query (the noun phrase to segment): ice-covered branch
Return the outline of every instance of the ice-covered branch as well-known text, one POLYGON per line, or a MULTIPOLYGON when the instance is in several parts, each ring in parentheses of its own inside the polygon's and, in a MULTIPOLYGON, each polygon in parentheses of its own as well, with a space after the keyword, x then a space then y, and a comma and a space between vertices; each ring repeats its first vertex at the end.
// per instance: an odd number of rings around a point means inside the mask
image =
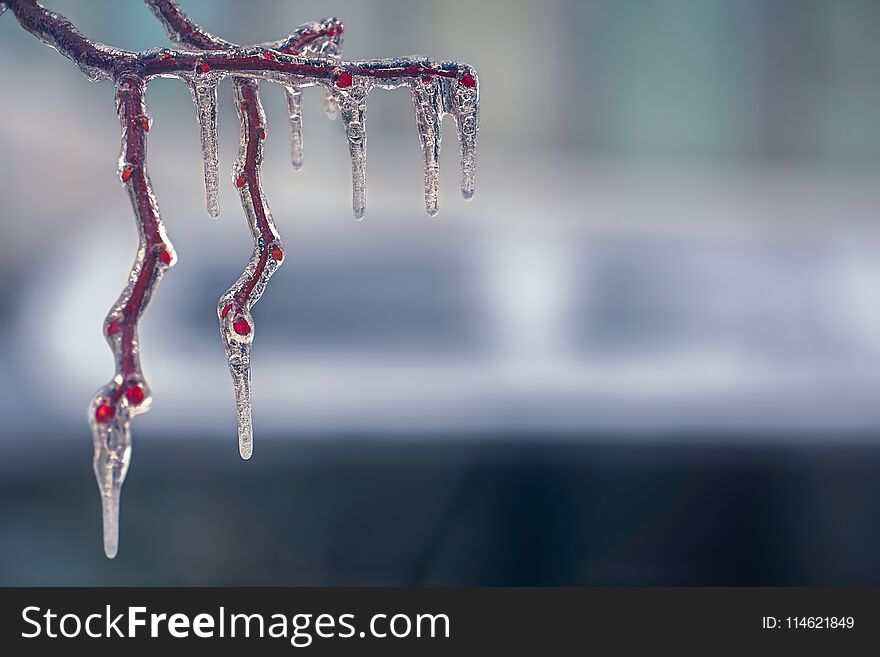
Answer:
POLYGON ((302 164, 301 88, 312 86, 323 87, 327 112, 341 115, 351 156, 353 210, 360 219, 366 210, 366 99, 372 88, 410 88, 424 160, 426 211, 433 216, 437 212, 441 118, 448 114, 456 120, 461 153, 461 190, 466 199, 473 196, 476 146, 479 124, 479 84, 475 71, 467 64, 416 57, 348 62, 340 60, 343 26, 336 18, 302 25, 281 41, 241 47, 216 37, 198 27, 170 0, 146 0, 180 49, 156 49, 140 52, 117 49, 88 39, 65 18, 42 7, 36 0, 1 0, 0 14, 8 8, 24 28, 75 63, 91 81, 114 80, 122 135, 119 176, 131 199, 140 236, 138 252, 126 286, 105 320, 104 329, 117 365, 113 379, 96 394, 88 409, 95 447, 94 467, 102 498, 105 552, 112 558, 118 549, 119 494, 128 468, 131 448, 130 419, 148 408, 152 398, 139 365, 138 323, 162 274, 177 260, 162 224, 146 170, 146 135, 151 126, 144 102, 145 87, 153 77, 173 77, 185 81, 192 91, 200 126, 209 214, 218 214, 217 87, 224 77, 233 77, 241 130, 241 149, 233 175, 254 239, 254 252, 244 273, 219 301, 218 314, 237 393, 240 452, 246 459, 251 453, 249 352, 255 330, 250 310, 284 257, 284 248, 276 231, 260 183, 262 143, 266 135, 265 119, 258 93, 258 79, 283 85, 287 93, 290 120, 291 158, 296 169, 302 164))
POLYGON ((94 468, 102 499, 105 552, 109 558, 115 556, 118 544, 118 523, 120 492, 128 467, 131 448, 130 421, 132 417, 147 410, 151 402, 151 395, 141 370, 139 354, 138 323, 160 278, 175 263, 175 255, 161 220, 146 168, 146 135, 150 127, 150 120, 144 104, 144 82, 139 76, 123 76, 117 79, 116 88, 117 111, 122 128, 122 147, 119 165, 119 176, 130 197, 139 233, 139 247, 127 284, 105 319, 104 332, 115 358, 115 374, 112 380, 97 392, 89 407, 89 418, 95 447, 94 468))
MULTIPOLYGON (((23 26, 76 61, 94 79, 129 71, 148 79, 155 76, 179 77, 200 88, 204 97, 210 98, 220 80, 227 75, 269 80, 294 89, 317 84, 324 86, 342 113, 351 117, 347 127, 353 161, 353 204, 356 215, 363 214, 362 164, 358 159, 365 150, 365 140, 362 109, 366 93, 373 87, 392 88, 409 85, 413 95, 425 162, 425 199, 427 212, 436 213, 437 159, 440 144, 438 124, 444 115, 451 114, 457 122, 461 152, 461 189, 466 199, 474 192, 475 153, 479 119, 478 77, 470 66, 455 62, 441 62, 417 57, 347 62, 305 51, 299 52, 292 46, 306 35, 261 46, 237 48, 196 28, 190 30, 193 38, 204 44, 213 43, 224 49, 210 52, 155 50, 137 53, 115 49, 89 41, 66 20, 44 9, 33 0, 8 0, 9 5, 23 26), (289 54, 271 46, 276 46, 299 54, 289 54)), ((207 175, 209 212, 216 213, 216 180, 213 153, 209 153, 207 175)), ((203 139, 212 134, 209 128, 203 127, 203 139)), ((210 112, 202 115, 204 120, 211 121, 210 112)))
POLYGON ((262 295, 269 279, 284 259, 284 248, 276 229, 260 181, 260 167, 263 155, 262 143, 266 134, 265 117, 255 82, 251 80, 237 81, 234 88, 240 122, 241 140, 240 153, 233 172, 235 182, 254 241, 253 253, 245 270, 233 286, 220 298, 217 308, 221 335, 227 356, 236 396, 239 450, 242 458, 251 458, 253 447, 252 417, 250 385, 251 381, 250 351, 254 336, 255 324, 250 309, 262 295))
POLYGON ((33 0, 5 0, 5 6, 11 10, 22 27, 45 43, 73 61, 91 81, 99 81, 109 78, 116 69, 135 62, 137 54, 113 48, 91 40, 81 34, 73 24, 64 17, 49 11, 33 0))
MULTIPOLYGON (((221 297, 217 308, 221 334, 231 371, 236 398, 239 450, 243 459, 250 459, 253 448, 250 353, 255 325, 249 309, 259 299, 270 277, 282 262, 284 255, 283 245, 277 232, 260 181, 260 167, 262 159, 262 142, 265 138, 267 127, 256 80, 236 76, 233 80, 240 124, 240 154, 232 175, 254 240, 253 254, 245 270, 236 283, 221 297)), ((171 0, 145 0, 163 24, 170 39, 186 47, 197 47, 207 50, 236 47, 198 27, 171 0)), ((301 26, 288 39, 278 43, 279 47, 308 48, 318 41, 330 42, 336 34, 336 19, 329 19, 325 22, 333 27, 316 30, 316 24, 301 26)), ((210 125, 212 143, 205 149, 213 157, 216 153, 216 123, 210 125)), ((216 94, 207 101, 207 111, 212 117, 216 117, 216 94)), ((292 129, 292 149, 301 148, 302 140, 292 129)), ((199 117, 202 113, 200 95, 194 92, 199 117)), ((291 109, 291 121, 295 115, 291 109)))

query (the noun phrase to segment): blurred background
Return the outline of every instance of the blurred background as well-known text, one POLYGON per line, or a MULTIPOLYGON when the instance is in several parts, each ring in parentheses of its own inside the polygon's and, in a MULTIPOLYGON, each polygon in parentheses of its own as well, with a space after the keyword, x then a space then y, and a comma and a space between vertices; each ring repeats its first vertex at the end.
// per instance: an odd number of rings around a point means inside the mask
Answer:
MULTIPOLYGON (((206 217, 197 127, 188 91, 180 81, 159 80, 149 86, 151 178, 180 261, 158 290, 142 324, 142 360, 155 397, 153 410, 133 423, 134 455, 123 497, 120 555, 112 562, 103 558, 86 407, 93 392, 112 376, 112 360, 101 333, 102 319, 122 287, 138 243, 129 203, 116 178, 119 137, 111 84, 91 85, 73 65, 20 29, 10 11, 0 17, 0 162, 0 303, 0 414, 0 585, 582 584, 879 585, 880 581, 880 46, 880 5, 872 0, 514 0, 502 2, 372 0, 184 1, 184 9, 206 28, 239 43, 279 38, 300 22, 336 15, 345 20, 346 59, 416 54, 467 61, 480 71, 482 113, 477 194, 467 205, 458 194, 455 126, 447 123, 439 216, 431 220, 423 213, 421 159, 408 92, 376 92, 370 96, 367 219, 351 218, 349 157, 341 127, 322 116, 320 91, 305 91, 305 168, 296 174, 289 164, 285 101, 279 89, 263 84, 270 129, 264 166, 265 189, 288 254, 254 313, 254 459, 244 464, 237 455, 232 388, 216 324, 215 301, 238 276, 253 247, 232 184, 224 184, 219 222, 206 217)), ((93 38, 132 50, 166 45, 163 30, 139 1, 45 0, 93 38)), ((229 82, 221 88, 221 164, 226 181, 238 146, 229 82)))

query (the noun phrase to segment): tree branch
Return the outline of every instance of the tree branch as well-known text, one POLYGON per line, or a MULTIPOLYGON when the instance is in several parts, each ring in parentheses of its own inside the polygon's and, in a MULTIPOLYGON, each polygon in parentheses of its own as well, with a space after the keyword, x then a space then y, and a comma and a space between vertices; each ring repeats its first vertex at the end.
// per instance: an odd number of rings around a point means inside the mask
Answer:
POLYGON ((87 38, 67 19, 46 9, 34 0, 2 0, 0 14, 9 8, 23 28, 73 61, 92 82, 113 79, 123 138, 118 174, 130 196, 139 233, 139 248, 126 286, 105 319, 104 329, 115 359, 115 376, 95 395, 88 410, 95 448, 94 470, 102 497, 105 553, 112 558, 117 552, 120 490, 128 469, 131 449, 130 419, 148 409, 152 399, 139 360, 138 323, 162 274, 176 262, 175 252, 165 233, 146 169, 146 137, 151 125, 144 101, 145 88, 153 77, 177 77, 191 87, 200 126, 209 214, 217 215, 217 169, 216 108, 217 88, 223 77, 233 76, 241 130, 241 150, 233 174, 254 239, 254 253, 243 275, 219 300, 218 315, 237 394, 240 452, 247 459, 251 452, 249 351, 254 333, 250 307, 259 299, 270 276, 285 256, 260 184, 261 145, 266 135, 265 117, 258 94, 257 79, 281 84, 288 94, 292 162, 297 169, 302 163, 300 89, 314 84, 324 88, 327 109, 340 114, 347 135, 352 164, 353 210, 359 219, 365 214, 366 100, 371 88, 409 87, 425 163, 425 208, 432 216, 437 210, 441 118, 451 114, 457 123, 461 157, 461 191, 469 199, 474 192, 475 156, 479 122, 479 82, 473 69, 466 64, 416 57, 348 62, 340 60, 343 26, 336 18, 303 25, 281 40, 244 48, 218 38, 192 23, 172 0, 146 0, 171 37, 183 49, 158 49, 136 52, 113 48, 87 38))

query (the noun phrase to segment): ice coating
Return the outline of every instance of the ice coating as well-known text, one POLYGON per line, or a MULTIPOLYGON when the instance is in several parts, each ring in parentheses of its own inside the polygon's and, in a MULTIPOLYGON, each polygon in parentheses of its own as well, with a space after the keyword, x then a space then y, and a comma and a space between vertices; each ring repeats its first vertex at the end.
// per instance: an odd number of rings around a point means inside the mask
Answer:
POLYGON ((204 74, 198 73, 190 78, 190 87, 199 126, 201 146, 203 161, 206 196, 206 205, 209 216, 214 217, 219 217, 219 168, 217 116, 219 76, 210 73, 204 74))

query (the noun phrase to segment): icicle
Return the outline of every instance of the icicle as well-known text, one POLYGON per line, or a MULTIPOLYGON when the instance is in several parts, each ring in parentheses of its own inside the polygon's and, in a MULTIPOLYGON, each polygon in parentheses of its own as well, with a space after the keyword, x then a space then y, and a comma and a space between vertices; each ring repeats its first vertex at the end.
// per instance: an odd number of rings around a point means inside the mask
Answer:
POLYGON ((479 123, 479 106, 478 83, 474 77, 469 76, 472 86, 468 87, 463 84, 455 83, 455 91, 453 101, 453 114, 457 124, 460 149, 460 180, 462 195, 468 201, 473 197, 475 189, 476 161, 476 153, 479 123))
POLYGON ((426 212, 431 216, 435 216, 438 211, 439 181, 439 159, 441 144, 440 120, 442 115, 442 105, 440 100, 439 85, 433 78, 415 81, 412 87, 414 108, 417 127, 423 151, 424 161, 424 191, 426 212))
POLYGON ((290 144, 291 160, 295 170, 301 169, 303 162, 303 147, 302 114, 301 108, 302 92, 298 87, 290 86, 285 87, 287 98, 290 129, 290 144))
POLYGON ((128 414, 118 414, 106 423, 98 422, 96 418, 103 411, 103 406, 113 389, 109 386, 97 395, 89 409, 89 419, 94 441, 94 454, 93 467, 100 493, 102 506, 104 551, 107 557, 112 559, 116 556, 118 548, 120 495, 122 486, 129 467, 131 452, 131 441, 128 414))
POLYGON ((217 125, 217 112, 219 77, 211 74, 204 74, 190 78, 189 81, 200 129, 201 146, 203 158, 207 209, 209 216, 214 217, 219 216, 219 175, 217 125))
POLYGON ((361 219, 365 216, 366 202, 366 101, 371 85, 370 80, 357 80, 352 86, 344 90, 336 89, 334 93, 334 101, 340 109, 340 113, 348 140, 352 167, 352 202, 354 214, 357 219, 361 219))
MULTIPOLYGON (((89 406, 88 417, 94 444, 93 468, 101 496, 105 555, 112 559, 117 555, 119 535, 119 515, 121 490, 129 467, 131 455, 130 421, 136 415, 148 411, 153 399, 143 380, 136 385, 125 383, 121 374, 117 374, 112 381, 97 393, 89 406), (128 386, 123 394, 122 385, 128 386)), ((107 338, 114 350, 118 347, 118 333, 112 335, 108 332, 107 338)), ((109 317, 116 316, 113 310, 104 324, 109 327, 113 325, 109 317)))

